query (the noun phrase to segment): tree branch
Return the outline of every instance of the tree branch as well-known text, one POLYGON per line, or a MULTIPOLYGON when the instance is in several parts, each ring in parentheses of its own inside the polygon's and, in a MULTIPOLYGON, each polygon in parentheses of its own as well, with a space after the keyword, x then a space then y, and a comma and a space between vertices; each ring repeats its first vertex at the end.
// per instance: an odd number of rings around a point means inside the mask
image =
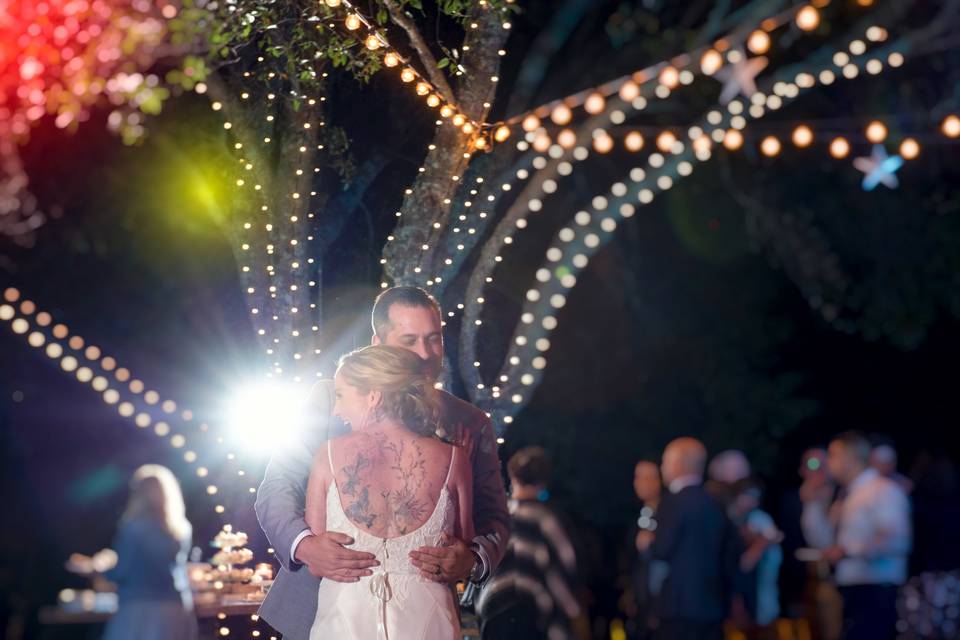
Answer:
POLYGON ((454 93, 431 51, 413 21, 406 16, 394 0, 384 0, 384 5, 388 10, 391 20, 405 31, 427 74, 435 89, 446 102, 453 104, 457 104, 454 93))

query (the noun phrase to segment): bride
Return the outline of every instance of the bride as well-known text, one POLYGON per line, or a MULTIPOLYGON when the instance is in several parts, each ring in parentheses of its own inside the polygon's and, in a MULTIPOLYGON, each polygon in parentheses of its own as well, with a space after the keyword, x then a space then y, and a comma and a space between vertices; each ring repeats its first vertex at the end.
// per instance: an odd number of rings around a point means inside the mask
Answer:
POLYGON ((306 521, 315 535, 330 530, 347 533, 354 541, 351 549, 373 553, 379 562, 370 575, 349 582, 321 581, 317 612, 309 640, 350 639, 400 640, 404 638, 451 640, 459 636, 459 617, 452 587, 428 580, 410 562, 409 553, 422 546, 439 546, 448 535, 467 540, 473 539, 471 465, 467 453, 437 439, 438 399, 420 357, 402 348, 379 345, 363 348, 342 358, 334 380, 336 400, 333 413, 351 426, 351 433, 329 441, 317 454, 310 474, 306 502, 306 521))

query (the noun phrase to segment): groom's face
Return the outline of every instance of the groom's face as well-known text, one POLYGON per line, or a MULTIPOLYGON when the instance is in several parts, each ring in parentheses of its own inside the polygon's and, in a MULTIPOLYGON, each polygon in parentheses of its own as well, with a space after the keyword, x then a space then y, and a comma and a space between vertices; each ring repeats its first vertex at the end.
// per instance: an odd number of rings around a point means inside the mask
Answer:
POLYGON ((427 363, 431 378, 436 379, 441 372, 443 357, 443 345, 441 321, 438 313, 432 308, 404 305, 398 303, 391 305, 388 312, 389 326, 385 336, 373 336, 372 344, 384 344, 404 348, 414 353, 427 363))

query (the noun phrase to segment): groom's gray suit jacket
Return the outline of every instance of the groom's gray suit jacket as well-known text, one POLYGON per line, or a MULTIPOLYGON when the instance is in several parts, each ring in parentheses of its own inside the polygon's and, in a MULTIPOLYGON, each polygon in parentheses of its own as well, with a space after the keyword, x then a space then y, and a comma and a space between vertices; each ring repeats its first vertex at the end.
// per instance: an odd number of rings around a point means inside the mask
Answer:
MULTIPOLYGON (((311 413, 318 418, 300 442, 274 453, 266 469, 264 479, 258 491, 255 508, 261 526, 274 549, 281 568, 259 612, 260 617, 283 635, 284 640, 307 640, 316 614, 320 580, 311 575, 305 567, 289 556, 293 542, 307 527, 304 516, 307 483, 315 454, 329 437, 337 435, 343 427, 331 414, 334 398, 332 381, 319 381, 311 392, 311 413)), ((472 459, 474 494, 474 518, 477 535, 473 542, 487 567, 487 575, 491 574, 502 557, 509 534, 510 522, 491 420, 480 409, 442 391, 443 411, 441 423, 446 439, 460 445, 469 431, 475 442, 472 459)))

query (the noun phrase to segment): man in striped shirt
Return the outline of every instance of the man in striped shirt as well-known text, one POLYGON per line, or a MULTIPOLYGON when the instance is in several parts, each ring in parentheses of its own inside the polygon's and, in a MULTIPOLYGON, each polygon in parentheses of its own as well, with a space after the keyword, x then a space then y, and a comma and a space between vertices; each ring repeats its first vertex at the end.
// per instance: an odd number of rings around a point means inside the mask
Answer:
POLYGON ((484 640, 498 640, 512 638, 545 638, 554 639, 572 638, 571 621, 580 615, 581 608, 575 594, 577 569, 574 547, 559 516, 547 503, 549 479, 552 465, 546 452, 541 447, 528 447, 516 452, 507 464, 511 485, 511 500, 509 504, 513 528, 505 556, 493 578, 484 588, 477 602, 477 609, 482 621, 481 636, 484 640))

